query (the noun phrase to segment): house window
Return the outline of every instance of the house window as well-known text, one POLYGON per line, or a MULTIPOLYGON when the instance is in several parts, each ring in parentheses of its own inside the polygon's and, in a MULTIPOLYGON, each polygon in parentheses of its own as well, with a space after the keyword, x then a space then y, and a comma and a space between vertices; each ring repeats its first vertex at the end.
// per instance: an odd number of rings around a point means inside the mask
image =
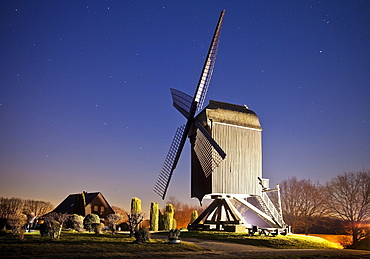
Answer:
POLYGON ((101 206, 100 209, 100 213, 102 214, 103 213, 105 208, 103 207, 105 206, 101 206))
POLYGON ((99 210, 97 205, 95 205, 93 209, 94 212, 98 212, 99 210))

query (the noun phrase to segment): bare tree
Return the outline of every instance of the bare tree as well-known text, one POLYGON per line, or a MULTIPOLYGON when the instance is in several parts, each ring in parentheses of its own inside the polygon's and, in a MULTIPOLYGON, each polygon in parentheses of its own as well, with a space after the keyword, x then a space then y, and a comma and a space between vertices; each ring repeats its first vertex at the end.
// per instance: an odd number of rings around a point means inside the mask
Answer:
POLYGON ((138 213, 133 212, 131 213, 126 213, 128 220, 128 224, 130 233, 130 237, 132 237, 134 236, 134 232, 138 229, 143 220, 144 220, 145 216, 142 212, 138 213))
POLYGON ((325 193, 327 207, 330 209, 334 216, 340 217, 347 228, 353 239, 353 245, 354 249, 358 246, 358 242, 367 235, 364 224, 365 221, 370 220, 370 170, 364 170, 357 172, 346 172, 334 178, 326 184, 325 193))
POLYGON ((40 201, 28 199, 29 200, 23 200, 23 212, 28 218, 27 230, 29 231, 35 227, 39 218, 52 210, 53 206, 50 202, 40 201))
POLYGON ((0 217, 3 218, 8 218, 12 215, 19 214, 22 212, 23 207, 23 203, 22 199, 16 198, 10 198, 0 197, 0 217))
POLYGON ((303 180, 302 186, 303 192, 303 200, 301 208, 302 210, 300 215, 302 224, 304 228, 304 232, 307 236, 309 234, 309 230, 316 221, 316 220, 322 216, 327 212, 322 194, 322 188, 318 182, 312 184, 310 180, 303 180))
POLYGON ((12 198, 0 197, 0 216, 2 227, 2 228, 6 229, 6 221, 12 217, 12 216, 21 214, 23 209, 23 200, 18 198, 12 198))
POLYGON ((18 198, 10 198, 0 197, 0 216, 2 228, 6 227, 5 221, 11 218, 15 215, 24 214, 28 216, 29 220, 36 219, 52 210, 52 206, 50 202, 39 201, 33 200, 25 200, 18 198))
POLYGON ((295 176, 286 180, 285 180, 280 184, 281 190, 282 205, 283 217, 287 224, 292 227, 292 232, 295 232, 300 229, 304 231, 307 235, 309 232, 309 230, 312 225, 317 217, 319 217, 325 213, 325 208, 323 199, 321 194, 322 192, 319 183, 313 183, 308 179, 298 180, 295 176))
POLYGON ((38 218, 44 215, 49 212, 53 209, 53 205, 49 202, 34 200, 24 200, 24 204, 23 211, 24 214, 29 215, 32 213, 34 213, 35 217, 38 218))
POLYGON ((111 214, 107 216, 108 221, 109 223, 109 227, 112 232, 112 236, 113 235, 116 233, 116 229, 117 225, 123 218, 123 216, 119 214, 111 214))

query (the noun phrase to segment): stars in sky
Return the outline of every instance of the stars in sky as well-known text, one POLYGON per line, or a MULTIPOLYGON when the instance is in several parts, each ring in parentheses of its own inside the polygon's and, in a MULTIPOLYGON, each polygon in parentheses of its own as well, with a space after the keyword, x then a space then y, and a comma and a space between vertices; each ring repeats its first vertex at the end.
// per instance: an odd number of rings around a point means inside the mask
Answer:
MULTIPOLYGON (((169 88, 175 88, 190 94, 194 92, 219 12, 226 7, 219 52, 207 99, 247 105, 260 116, 263 129, 263 168, 265 177, 276 183, 290 176, 309 177, 313 180, 325 180, 346 170, 355 170, 369 167, 369 102, 369 22, 370 3, 359 1, 312 1, 308 3, 292 1, 225 1, 209 2, 187 1, 157 3, 145 1, 110 1, 100 2, 80 1, 71 3, 17 1, 0 1, 1 40, 0 45, 0 173, 0 196, 21 196, 27 198, 51 197, 54 204, 70 193, 82 191, 101 191, 115 205, 126 206, 124 202, 134 196, 150 200, 153 196, 151 189, 162 165, 175 129, 184 121, 172 106, 169 88), (60 190, 49 188, 33 188, 44 181, 53 186, 64 186, 60 190), (121 190, 119 196, 112 190, 121 190), (60 182, 60 174, 66 179, 60 182)), ((180 199, 189 199, 189 148, 187 145, 170 188, 170 195, 178 195, 180 199)))

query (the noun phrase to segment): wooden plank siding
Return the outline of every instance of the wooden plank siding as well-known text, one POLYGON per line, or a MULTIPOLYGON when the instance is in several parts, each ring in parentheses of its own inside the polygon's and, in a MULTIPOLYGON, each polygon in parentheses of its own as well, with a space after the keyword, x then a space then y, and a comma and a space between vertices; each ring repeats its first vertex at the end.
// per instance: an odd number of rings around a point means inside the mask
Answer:
POLYGON ((258 181, 258 177, 262 178, 262 155, 261 134, 261 130, 214 122, 212 128, 212 136, 228 156, 212 174, 212 193, 233 194, 260 194, 261 189, 258 181))
POLYGON ((192 147, 191 156, 191 193, 192 197, 196 197, 201 201, 205 195, 220 194, 243 194, 256 195, 261 193, 261 188, 259 184, 258 177, 262 178, 262 129, 258 117, 254 112, 243 106, 236 105, 220 102, 210 101, 210 103, 196 118, 204 126, 226 154, 226 158, 214 172, 206 179, 196 155, 193 149, 196 137, 196 129, 194 127, 189 136, 192 147))

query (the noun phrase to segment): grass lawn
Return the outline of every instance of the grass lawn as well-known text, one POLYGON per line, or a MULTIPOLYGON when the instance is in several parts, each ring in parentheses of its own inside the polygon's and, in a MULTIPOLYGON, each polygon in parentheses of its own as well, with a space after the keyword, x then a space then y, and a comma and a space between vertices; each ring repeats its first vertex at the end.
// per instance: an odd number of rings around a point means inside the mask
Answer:
MULTIPOLYGON (((47 237, 42 237, 37 233, 26 233, 24 240, 19 240, 14 236, 9 233, 0 232, 0 257, 3 258, 51 258, 115 258, 148 258, 153 257, 182 258, 200 258, 217 257, 219 253, 211 249, 203 248, 189 243, 183 242, 179 244, 168 244, 167 239, 152 239, 148 242, 141 244, 134 243, 134 238, 130 238, 127 234, 117 234, 113 236, 107 233, 98 235, 87 233, 81 233, 64 231, 62 234, 60 240, 51 240, 47 237)), ((273 236, 251 236, 241 233, 220 232, 212 231, 204 231, 200 232, 182 232, 180 237, 185 241, 188 238, 215 240, 234 242, 244 244, 274 248, 297 249, 320 249, 337 248, 339 247, 319 237, 302 236, 294 235, 271 237, 273 236)), ((163 235, 167 236, 167 232, 164 232, 163 235)))
POLYGON ((286 235, 288 236, 279 235, 275 237, 271 236, 250 236, 243 233, 222 232, 208 231, 190 231, 188 232, 183 232, 180 237, 190 237, 202 239, 219 240, 240 243, 249 245, 269 247, 279 249, 335 249, 342 248, 340 245, 334 244, 322 238, 318 237, 311 236, 293 235, 286 235))
POLYGON ((21 257, 26 258, 42 257, 63 258, 77 258, 96 257, 94 258, 107 257, 113 258, 124 257, 146 258, 149 257, 163 257, 171 253, 172 256, 180 255, 178 256, 195 254, 203 249, 197 246, 189 244, 168 244, 166 240, 153 239, 149 242, 142 244, 134 244, 134 238, 127 237, 129 235, 119 234, 113 236, 110 234, 102 234, 98 235, 86 233, 62 232, 60 240, 51 240, 47 237, 42 237, 38 234, 25 234, 24 240, 19 240, 10 234, 0 235, 0 257, 12 258, 17 258, 21 257))

